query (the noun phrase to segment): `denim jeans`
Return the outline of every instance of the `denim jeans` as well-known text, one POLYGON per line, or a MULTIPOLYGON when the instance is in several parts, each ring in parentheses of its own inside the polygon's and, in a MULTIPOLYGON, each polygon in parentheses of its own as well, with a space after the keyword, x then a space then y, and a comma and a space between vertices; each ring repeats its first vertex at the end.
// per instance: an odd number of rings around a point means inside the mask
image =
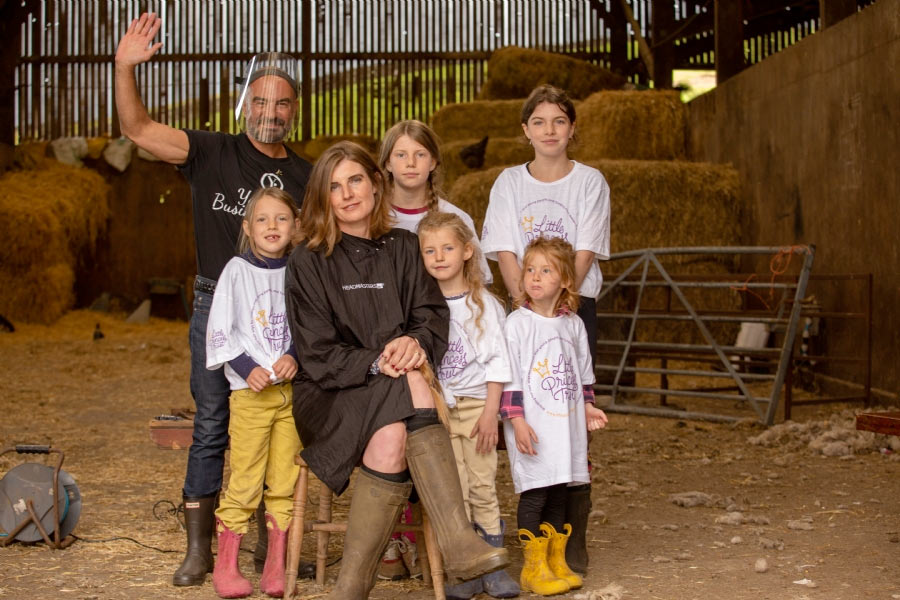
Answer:
POLYGON ((193 440, 190 448, 183 492, 187 497, 209 497, 215 495, 222 487, 225 450, 228 445, 229 405, 230 387, 222 368, 210 371, 206 367, 206 329, 213 295, 196 290, 189 330, 189 340, 191 355, 190 390, 195 402, 196 412, 194 419, 193 440))

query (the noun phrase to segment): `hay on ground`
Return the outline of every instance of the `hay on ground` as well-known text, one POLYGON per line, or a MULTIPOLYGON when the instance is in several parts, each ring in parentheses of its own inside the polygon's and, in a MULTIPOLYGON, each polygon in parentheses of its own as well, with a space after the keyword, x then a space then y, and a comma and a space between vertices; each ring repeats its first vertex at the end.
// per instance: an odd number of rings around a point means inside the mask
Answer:
MULTIPOLYGON (((481 169, 494 167, 521 164, 533 159, 534 155, 532 147, 525 142, 524 135, 516 138, 489 138, 485 152, 484 161, 481 169)), ((470 173, 476 172, 480 169, 472 169, 466 166, 460 157, 460 151, 464 148, 478 142, 478 139, 472 140, 461 140, 443 144, 441 150, 443 161, 444 187, 449 190, 455 181, 461 176, 470 173)))
POLYGON ((445 105, 432 115, 431 125, 443 143, 461 140, 478 140, 486 135, 492 138, 512 138, 523 134, 520 122, 520 113, 524 99, 514 100, 478 101, 445 105))
POLYGON ((591 96, 578 106, 577 121, 577 155, 581 160, 618 159, 668 160, 683 159, 686 155, 687 110, 677 91, 604 91, 591 96))
POLYGON ((497 99, 526 98, 537 85, 548 83, 563 89, 573 98, 584 98, 597 91, 609 89, 620 89, 625 82, 625 78, 606 69, 581 60, 554 53, 511 46, 493 52, 488 64, 488 79, 479 96, 480 99, 497 99))
POLYGON ((21 321, 49 324, 58 319, 74 306, 75 297, 74 292, 75 275, 73 267, 69 264, 61 262, 47 266, 39 266, 24 272, 10 272, 5 265, 0 268, 0 313, 12 322, 21 321))

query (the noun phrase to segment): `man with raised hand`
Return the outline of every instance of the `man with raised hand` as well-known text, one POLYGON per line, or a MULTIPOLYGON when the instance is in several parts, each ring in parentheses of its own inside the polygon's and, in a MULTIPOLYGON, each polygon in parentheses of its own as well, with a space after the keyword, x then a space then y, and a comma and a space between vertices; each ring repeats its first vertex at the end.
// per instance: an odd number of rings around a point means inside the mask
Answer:
MULTIPOLYGON (((137 66, 150 60, 164 44, 154 41, 162 23, 154 13, 146 13, 133 20, 118 45, 115 60, 115 82, 116 104, 123 134, 139 146, 161 160, 176 165, 191 186, 197 265, 190 330, 191 365, 190 386, 196 407, 193 437, 183 490, 184 511, 188 542, 185 559, 173 576, 174 586, 202 585, 213 566, 211 540, 214 533, 214 512, 223 477, 224 455, 228 442, 229 386, 222 369, 207 371, 205 354, 207 321, 216 281, 225 265, 235 254, 246 200, 257 187, 278 187, 290 193, 298 204, 302 201, 311 165, 291 151, 283 142, 297 128, 299 68, 294 57, 274 52, 258 54, 247 64, 235 112, 245 132, 236 135, 170 127, 151 118, 141 98, 134 73, 137 66)), ((301 575, 308 575, 309 568, 301 568, 301 575)))

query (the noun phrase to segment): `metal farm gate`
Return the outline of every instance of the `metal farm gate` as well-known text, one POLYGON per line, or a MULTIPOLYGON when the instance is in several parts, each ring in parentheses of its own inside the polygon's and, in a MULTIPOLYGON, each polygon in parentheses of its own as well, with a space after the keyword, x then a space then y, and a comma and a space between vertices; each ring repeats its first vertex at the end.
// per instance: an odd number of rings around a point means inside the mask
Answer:
POLYGON ((800 317, 815 252, 815 246, 786 247, 731 247, 655 248, 613 254, 608 262, 621 261, 622 273, 604 285, 598 300, 598 319, 625 322, 619 336, 599 336, 596 389, 612 398, 605 410, 661 416, 726 421, 748 418, 772 426, 792 358, 800 317), (729 274, 670 274, 673 263, 697 265, 696 261, 715 259, 734 264, 733 258, 751 255, 772 257, 771 277, 729 274), (774 333, 775 345, 742 342, 742 335, 733 338, 737 326, 747 324, 774 333), (700 399, 700 409, 688 410, 668 404, 668 397, 700 399), (628 401, 637 395, 658 395, 663 400, 657 407, 628 401), (760 300, 751 310, 746 307, 744 294, 760 300), (678 378, 690 378, 685 386, 669 387, 678 378), (799 258, 791 267, 792 256, 799 258))

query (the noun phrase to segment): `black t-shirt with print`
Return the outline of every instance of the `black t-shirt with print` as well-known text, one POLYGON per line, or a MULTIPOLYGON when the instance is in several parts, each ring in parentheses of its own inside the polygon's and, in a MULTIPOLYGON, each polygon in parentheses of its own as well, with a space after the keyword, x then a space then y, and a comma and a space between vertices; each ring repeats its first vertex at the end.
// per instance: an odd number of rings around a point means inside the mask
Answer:
POLYGON ((226 263, 235 255, 245 205, 253 191, 259 187, 279 187, 289 193, 300 206, 312 166, 287 148, 287 158, 271 158, 257 151, 245 134, 235 135, 195 130, 185 130, 189 140, 189 153, 186 162, 178 167, 191 186, 198 275, 209 279, 217 280, 226 263))

